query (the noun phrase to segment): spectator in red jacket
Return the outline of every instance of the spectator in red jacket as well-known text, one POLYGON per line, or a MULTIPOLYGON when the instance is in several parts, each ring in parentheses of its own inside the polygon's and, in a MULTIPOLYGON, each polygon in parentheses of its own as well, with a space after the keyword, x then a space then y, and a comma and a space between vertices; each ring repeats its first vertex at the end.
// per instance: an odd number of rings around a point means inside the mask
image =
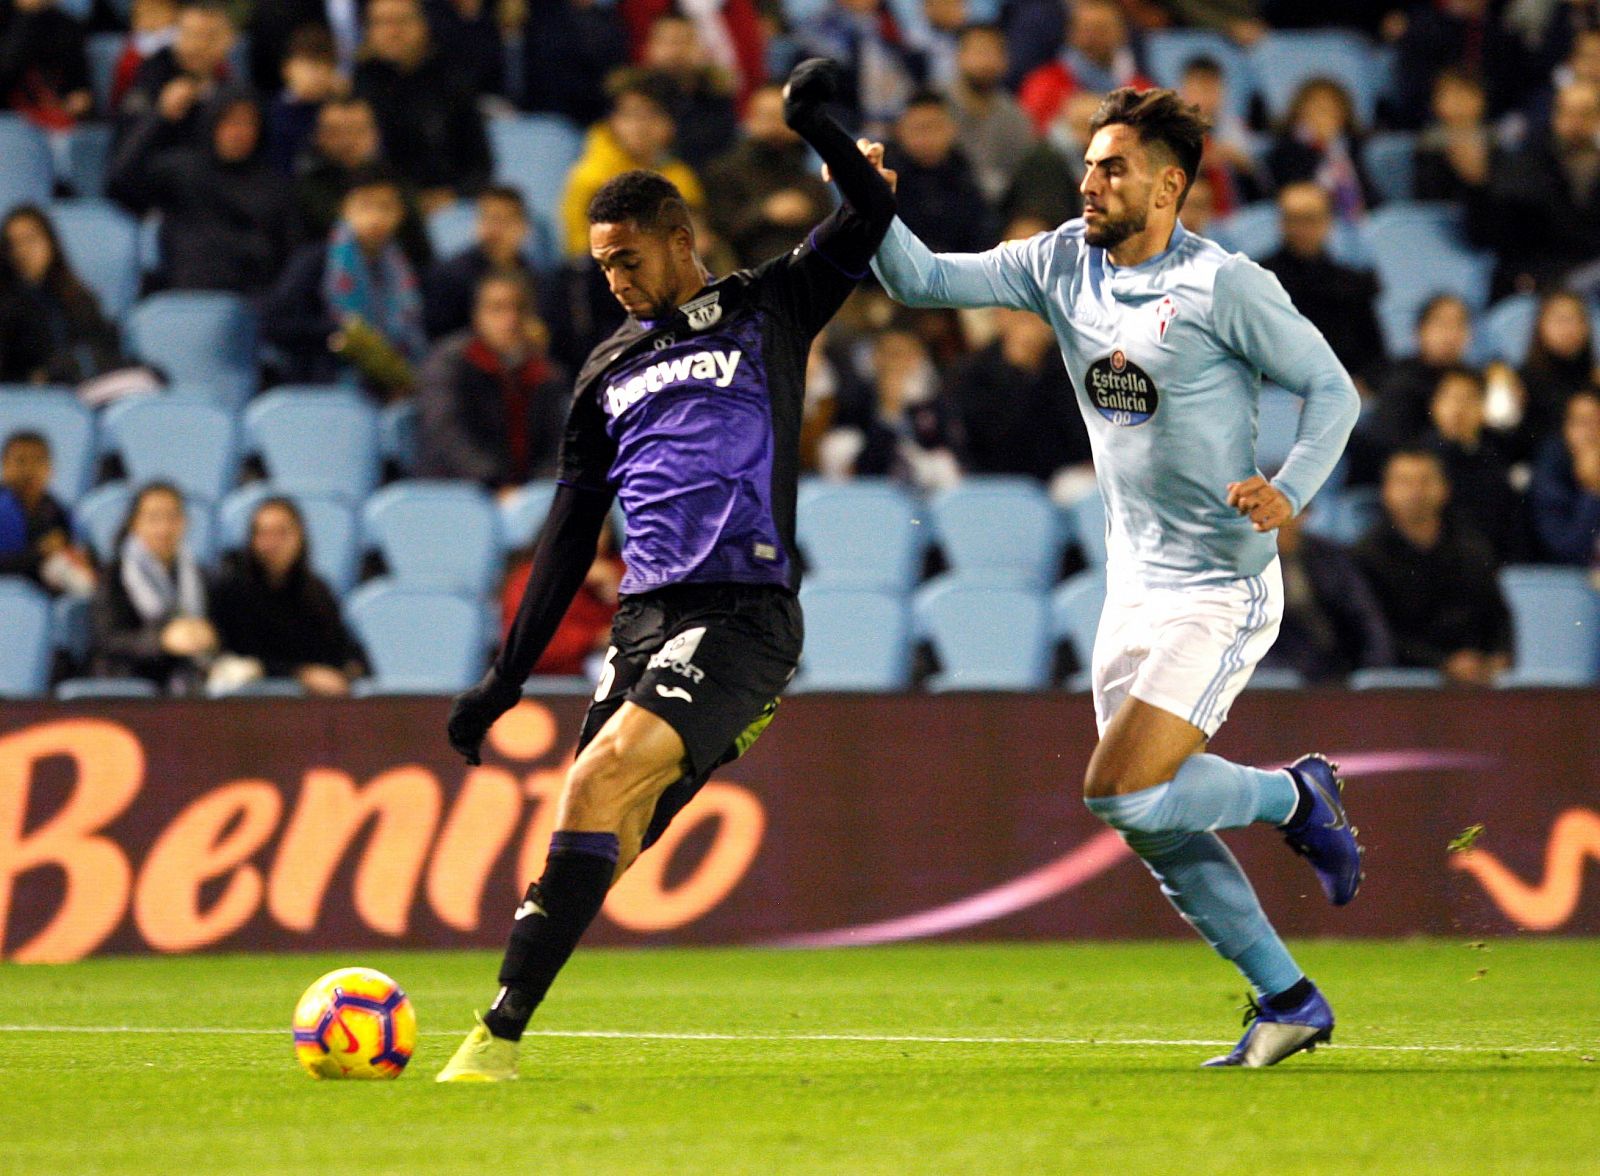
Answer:
POLYGON ((1068 41, 1057 59, 1033 70, 1024 80, 1018 98, 1040 136, 1046 133, 1061 106, 1080 89, 1103 93, 1125 86, 1148 89, 1153 83, 1140 71, 1132 49, 1126 16, 1116 0, 1078 0, 1072 7, 1068 41))
MULTIPOLYGON (((588 673, 588 662, 608 646, 613 618, 617 610, 623 565, 616 553, 615 539, 609 523, 602 531, 596 557, 584 582, 532 672, 541 675, 575 675, 588 673)), ((532 568, 532 560, 525 556, 514 561, 502 591, 502 631, 507 632, 513 623, 532 568)))

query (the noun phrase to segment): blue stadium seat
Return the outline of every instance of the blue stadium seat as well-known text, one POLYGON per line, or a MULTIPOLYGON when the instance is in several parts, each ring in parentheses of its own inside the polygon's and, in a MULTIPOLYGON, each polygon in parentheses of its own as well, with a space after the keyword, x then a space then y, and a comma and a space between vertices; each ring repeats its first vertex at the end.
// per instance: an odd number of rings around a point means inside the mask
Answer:
POLYGON ((56 648, 65 652, 76 662, 82 662, 89 654, 91 635, 90 615, 91 607, 88 597, 60 596, 52 599, 52 615, 53 641, 56 648))
POLYGON ((361 502, 377 485, 380 472, 378 411, 362 393, 335 386, 284 386, 261 395, 248 406, 244 415, 245 449, 259 455, 274 486, 287 493, 339 497, 352 506, 361 502))
POLYGON ((112 114, 110 101, 116 66, 129 35, 122 32, 99 32, 90 34, 85 41, 90 84, 95 100, 96 109, 103 114, 112 114))
POLYGON ((1414 156, 1416 137, 1408 132, 1383 132, 1369 136, 1362 148, 1362 162, 1366 172, 1384 202, 1413 200, 1415 168, 1414 156))
POLYGON ((69 133, 66 152, 66 180, 75 195, 81 198, 98 198, 103 196, 105 179, 108 171, 113 143, 113 127, 106 123, 79 123, 69 133))
POLYGON ((1224 73, 1228 112, 1242 120, 1248 120, 1250 103, 1255 87, 1248 57, 1236 44, 1218 32, 1196 29, 1155 29, 1145 35, 1142 47, 1147 70, 1157 85, 1176 89, 1181 81, 1185 67, 1195 58, 1205 57, 1215 61, 1224 73))
POLYGON ((1248 51, 1252 72, 1271 119, 1278 122, 1285 118, 1294 95, 1303 83, 1319 76, 1338 82, 1349 93, 1361 126, 1372 126, 1382 77, 1372 48, 1357 34, 1327 30, 1269 32, 1248 51))
POLYGON ((927 536, 919 503, 900 487, 884 480, 860 480, 846 483, 808 483, 800 492, 797 508, 797 539, 806 560, 808 582, 818 587, 845 587, 907 592, 916 581, 927 536))
POLYGON ((1293 669, 1285 667, 1257 667, 1252 673, 1248 682, 1249 688, 1257 690, 1300 690, 1306 687, 1307 683, 1303 675, 1293 669))
POLYGON ((1481 342, 1485 359, 1497 359, 1519 368, 1525 360, 1531 343, 1538 312, 1538 297, 1531 293, 1521 293, 1508 296, 1495 303, 1481 318, 1476 335, 1481 342))
POLYGON ((527 483, 498 503, 502 542, 507 551, 530 547, 535 543, 547 517, 556 492, 556 483, 552 480, 542 480, 527 483))
POLYGON ((455 693, 472 684, 482 672, 487 648, 479 603, 453 593, 423 590, 381 580, 359 588, 346 600, 346 618, 366 651, 375 673, 360 693, 455 693))
POLYGON ((92 481, 98 456, 94 415, 68 388, 45 389, 0 387, 0 443, 15 432, 27 430, 41 433, 49 441, 53 465, 51 492, 69 506, 80 498, 92 481))
POLYGON ((933 499, 932 510, 941 547, 956 575, 979 575, 989 582, 1007 581, 1040 590, 1056 580, 1067 535, 1061 519, 1043 489, 1031 479, 997 476, 969 478, 933 499))
POLYGON ((1501 570, 1500 583, 1512 613, 1515 637, 1515 664, 1507 685, 1588 685, 1600 681, 1600 596, 1590 587, 1586 569, 1544 566, 1510 566, 1501 570))
MULTIPOLYGON (((360 548, 356 510, 338 497, 287 494, 294 501, 305 521, 313 568, 329 585, 336 595, 343 595, 354 586, 359 571, 360 548)), ((242 549, 249 541, 251 523, 256 509, 264 499, 283 493, 273 484, 256 482, 234 491, 223 500, 217 511, 218 548, 222 551, 242 549)))
POLYGON ((904 691, 909 683, 912 641, 910 612, 905 597, 892 592, 807 586, 801 595, 806 627, 805 649, 792 691, 904 691))
MULTIPOLYGON (((80 539, 92 548, 98 560, 104 565, 115 559, 117 535, 126 517, 133 491, 128 482, 110 482, 95 488, 81 499, 74 511, 74 523, 80 539)), ((212 508, 204 502, 191 500, 186 503, 186 544, 196 560, 203 565, 211 565, 217 554, 217 530, 212 508)))
POLYGON ((509 118, 495 118, 487 121, 495 162, 495 176, 498 182, 516 187, 523 193, 535 220, 544 222, 546 239, 559 242, 560 210, 567 174, 581 153, 583 142, 582 132, 565 119, 551 115, 525 115, 509 118))
POLYGON ((1356 487, 1333 490, 1325 487, 1314 499, 1306 519, 1306 529, 1314 534, 1339 544, 1349 546, 1359 541, 1377 520, 1381 512, 1378 491, 1375 487, 1356 487))
POLYGON ((152 699, 162 696, 155 684, 144 679, 132 678, 76 678, 63 681, 55 687, 54 694, 59 701, 71 701, 117 699, 152 699))
POLYGON ((44 134, 32 124, 17 114, 0 114, 0 158, 6 165, 0 169, 0 217, 21 205, 32 204, 43 207, 50 201, 54 183, 54 166, 51 151, 44 134))
POLYGON ((380 551, 394 580, 404 585, 462 593, 476 598, 485 595, 501 572, 500 528, 496 509, 489 495, 476 484, 462 481, 413 480, 395 483, 377 492, 365 503, 362 526, 365 544, 380 551))
POLYGON ((392 465, 403 474, 415 472, 417 461, 417 447, 418 410, 414 401, 409 398, 386 406, 380 411, 379 426, 379 448, 382 461, 387 465, 392 465))
POLYGON ((927 682, 930 690, 1037 690, 1048 686, 1052 655, 1048 599, 1043 592, 1023 586, 975 582, 949 575, 917 592, 914 606, 919 634, 930 640, 943 668, 927 682))
POLYGON ((140 238, 139 223, 111 202, 93 198, 55 201, 48 210, 60 236, 64 252, 72 267, 96 295, 106 316, 120 322, 137 300, 141 276, 139 256, 140 238))
POLYGON ((1269 477, 1274 476, 1282 466, 1293 446, 1303 405, 1302 398, 1275 384, 1263 383, 1258 406, 1256 458, 1258 468, 1269 477))
POLYGON ((156 395, 122 401, 109 407, 101 418, 109 449, 120 454, 130 481, 136 486, 157 480, 175 483, 186 496, 214 504, 233 487, 237 479, 239 450, 235 420, 230 413, 214 405, 156 395))
POLYGON ((1093 493, 1084 496, 1073 503, 1067 510, 1071 530, 1082 558, 1090 567, 1103 568, 1107 561, 1107 514, 1103 497, 1097 488, 1093 493))
POLYGON ((1475 312, 1486 306, 1494 262, 1490 253, 1469 248, 1460 233, 1461 210, 1446 204, 1427 202, 1397 202, 1380 207, 1368 219, 1364 229, 1383 290, 1377 307, 1391 355, 1402 356, 1414 353, 1416 316, 1425 301, 1444 291, 1459 296, 1475 312))
POLYGON ((1093 648, 1106 595, 1105 575, 1103 569, 1089 569, 1068 578, 1052 593, 1052 631, 1057 640, 1064 640, 1069 644, 1080 669, 1069 684, 1073 689, 1086 690, 1090 687, 1089 671, 1092 665, 1093 648))
POLYGON ((253 698, 307 698, 307 692, 300 682, 291 678, 277 678, 265 677, 225 688, 214 688, 207 686, 206 697, 253 698))
POLYGON ((223 292, 171 291, 152 295, 140 301, 128 315, 125 331, 132 354, 162 370, 170 382, 202 386, 211 390, 218 402, 237 410, 256 391, 258 380, 257 353, 257 319, 248 302, 239 296, 223 292))
POLYGON ((1397 667, 1363 669, 1355 671, 1347 679, 1347 685, 1354 690, 1384 689, 1436 689, 1445 685, 1444 675, 1440 671, 1423 668, 1397 667))
POLYGON ((0 696, 29 697, 42 695, 47 689, 53 648, 51 603, 49 597, 30 581, 19 577, 0 577, 0 632, 6 636, 0 642, 0 696))
MULTIPOLYGON (((1216 221, 1207 235, 1230 251, 1241 252, 1259 262, 1275 253, 1282 245, 1281 220, 1276 201, 1262 200, 1244 206, 1229 216, 1216 221)), ((1329 255, 1335 260, 1356 268, 1372 268, 1373 262, 1370 247, 1358 225, 1340 220, 1335 222, 1328 244, 1329 255)))

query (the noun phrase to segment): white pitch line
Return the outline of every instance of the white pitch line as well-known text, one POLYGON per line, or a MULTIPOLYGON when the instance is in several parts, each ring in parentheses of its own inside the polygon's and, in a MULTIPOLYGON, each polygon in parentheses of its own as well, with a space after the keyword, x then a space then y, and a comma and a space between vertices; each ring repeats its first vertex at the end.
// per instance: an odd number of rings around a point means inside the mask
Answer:
MULTIPOLYGON (((829 1033, 792 1034, 667 1032, 608 1030, 528 1030, 526 1037, 659 1041, 758 1042, 827 1042, 877 1044, 940 1044, 1145 1047, 1215 1047, 1233 1044, 1221 1039, 1118 1039, 1036 1036, 951 1036, 829 1033)), ((0 1032, 24 1033, 185 1035, 189 1034, 275 1036, 289 1037, 287 1029, 200 1026, 174 1027, 124 1026, 20 1025, 0 1025, 0 1032)), ((1334 1050, 1421 1053, 1486 1053, 1537 1054, 1581 1053, 1587 1046, 1530 1045, 1398 1044, 1369 1044, 1341 1042, 1324 1047, 1334 1050)), ((458 1030, 425 1030, 422 1036, 457 1037, 458 1030)))

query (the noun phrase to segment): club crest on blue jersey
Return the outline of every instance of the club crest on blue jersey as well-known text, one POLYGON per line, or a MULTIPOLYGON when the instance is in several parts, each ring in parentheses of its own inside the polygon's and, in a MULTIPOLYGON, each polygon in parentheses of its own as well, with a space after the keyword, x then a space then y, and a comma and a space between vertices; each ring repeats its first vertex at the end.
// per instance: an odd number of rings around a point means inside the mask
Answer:
POLYGON ((1149 420, 1158 408, 1159 396, 1154 383, 1145 371, 1128 359, 1124 351, 1119 348, 1089 366, 1084 383, 1088 397, 1100 414, 1113 424, 1128 427, 1138 426, 1149 420))
POLYGON ((1158 342, 1163 342, 1169 326, 1176 317, 1178 312, 1176 302, 1169 296, 1165 296, 1157 306, 1155 313, 1157 328, 1158 342))

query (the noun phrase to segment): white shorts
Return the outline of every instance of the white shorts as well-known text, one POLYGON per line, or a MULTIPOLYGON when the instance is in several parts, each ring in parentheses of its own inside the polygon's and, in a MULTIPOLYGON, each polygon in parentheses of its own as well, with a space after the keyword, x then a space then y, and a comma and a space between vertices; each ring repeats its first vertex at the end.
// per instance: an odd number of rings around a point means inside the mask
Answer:
POLYGON ((1129 695, 1188 721, 1210 738, 1226 719, 1230 707, 1277 636, 1284 608, 1281 568, 1276 558, 1258 575, 1200 587, 1151 588, 1125 577, 1111 580, 1096 636, 1091 673, 1097 725, 1101 734, 1129 695))

